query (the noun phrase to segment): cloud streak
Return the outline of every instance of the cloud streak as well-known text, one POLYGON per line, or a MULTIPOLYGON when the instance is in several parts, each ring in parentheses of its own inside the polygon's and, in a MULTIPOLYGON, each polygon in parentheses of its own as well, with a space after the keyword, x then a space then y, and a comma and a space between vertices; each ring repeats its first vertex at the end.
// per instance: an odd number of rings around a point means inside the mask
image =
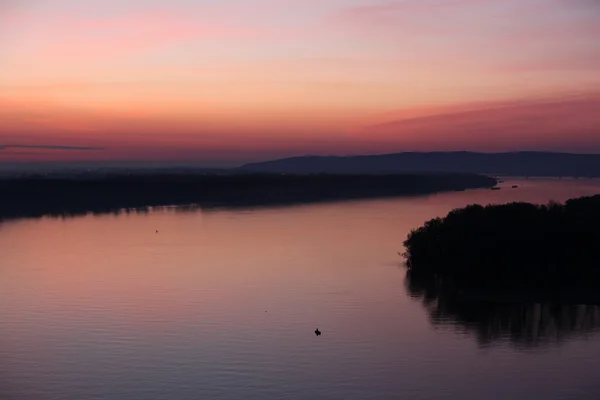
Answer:
POLYGON ((380 139, 397 139, 399 143, 422 149, 434 143, 447 148, 455 145, 457 149, 496 150, 532 149, 539 148, 579 151, 591 148, 597 148, 600 143, 600 116, 597 112, 600 107, 600 93, 569 98, 532 101, 515 101, 488 107, 481 106, 477 109, 465 111, 449 111, 445 113, 439 110, 439 114, 398 120, 368 127, 363 134, 380 139))
POLYGON ((0 150, 17 149, 28 149, 51 150, 56 150, 79 151, 103 151, 107 149, 101 147, 81 146, 55 145, 35 145, 13 144, 0 144, 0 150))

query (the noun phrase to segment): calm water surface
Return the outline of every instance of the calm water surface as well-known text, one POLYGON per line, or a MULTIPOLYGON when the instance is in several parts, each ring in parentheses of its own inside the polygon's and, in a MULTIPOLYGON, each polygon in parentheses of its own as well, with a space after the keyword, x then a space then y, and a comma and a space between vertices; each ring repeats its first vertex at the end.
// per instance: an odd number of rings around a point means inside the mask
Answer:
POLYGON ((146 213, 12 221, 0 224, 0 398, 22 400, 153 399, 600 399, 600 314, 595 306, 519 305, 509 309, 447 310, 441 305, 423 300, 419 287, 407 287, 398 252, 408 232, 430 218, 471 203, 498 203, 518 200, 544 202, 600 193, 600 181, 509 180, 505 185, 519 184, 519 189, 467 191, 420 197, 243 211, 195 211, 162 210, 146 213), (324 334, 317 338, 313 332, 317 326, 324 334))

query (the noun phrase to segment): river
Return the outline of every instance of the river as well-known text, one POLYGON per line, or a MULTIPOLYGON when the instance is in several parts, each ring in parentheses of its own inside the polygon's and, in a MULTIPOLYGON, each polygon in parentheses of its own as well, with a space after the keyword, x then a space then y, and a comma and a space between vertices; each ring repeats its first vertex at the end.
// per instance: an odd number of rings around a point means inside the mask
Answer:
POLYGON ((431 218, 466 205, 527 201, 541 203, 600 193, 599 180, 507 179, 500 191, 476 190, 415 197, 243 210, 192 210, 169 208, 146 212, 16 220, 0 222, 0 398, 21 400, 276 399, 600 399, 600 312, 598 307, 533 304, 479 308, 472 310, 450 310, 423 297, 423 291, 407 285, 400 255, 407 232, 431 218))

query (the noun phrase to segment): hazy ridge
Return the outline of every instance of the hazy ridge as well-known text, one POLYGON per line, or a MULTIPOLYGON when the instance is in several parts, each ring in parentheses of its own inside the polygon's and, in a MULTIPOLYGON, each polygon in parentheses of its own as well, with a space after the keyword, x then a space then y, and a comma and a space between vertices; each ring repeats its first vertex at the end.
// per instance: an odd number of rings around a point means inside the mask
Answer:
POLYGON ((288 158, 263 162, 246 164, 239 168, 240 171, 271 173, 361 173, 373 174, 390 173, 436 172, 457 173, 472 173, 511 176, 600 177, 600 154, 582 154, 539 152, 483 153, 460 151, 458 152, 410 152, 376 155, 346 156, 312 156, 288 158))

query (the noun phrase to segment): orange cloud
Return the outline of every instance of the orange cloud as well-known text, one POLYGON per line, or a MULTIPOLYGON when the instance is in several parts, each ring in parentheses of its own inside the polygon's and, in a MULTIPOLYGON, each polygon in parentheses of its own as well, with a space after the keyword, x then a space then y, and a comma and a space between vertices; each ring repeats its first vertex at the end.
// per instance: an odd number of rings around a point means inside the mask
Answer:
POLYGON ((363 135, 374 139, 395 140, 412 149, 425 149, 434 147, 448 149, 469 149, 491 151, 525 149, 562 149, 568 151, 584 151, 600 146, 600 94, 591 94, 569 98, 532 101, 523 100, 487 106, 480 105, 478 109, 456 110, 450 107, 445 113, 438 109, 438 114, 398 120, 368 127, 363 131, 363 135))
POLYGON ((5 144, 18 143, 29 147, 0 152, 0 160, 157 160, 202 161, 207 162, 228 161, 233 162, 287 156, 313 154, 351 154, 402 151, 460 150, 501 151, 536 149, 588 152, 600 149, 600 93, 559 98, 509 101, 498 103, 478 103, 407 110, 386 123, 370 126, 353 135, 337 135, 324 129, 313 133, 308 125, 297 122, 288 126, 277 124, 263 129, 241 125, 237 129, 233 126, 200 124, 196 121, 186 123, 178 120, 125 117, 118 122, 113 115, 108 124, 102 114, 63 115, 70 124, 80 119, 96 129, 90 132, 63 129, 54 121, 43 129, 39 127, 11 134, 0 129, 5 144), (80 147, 102 147, 104 151, 74 151, 60 148, 65 146, 80 147), (51 151, 32 147, 56 147, 51 151))

